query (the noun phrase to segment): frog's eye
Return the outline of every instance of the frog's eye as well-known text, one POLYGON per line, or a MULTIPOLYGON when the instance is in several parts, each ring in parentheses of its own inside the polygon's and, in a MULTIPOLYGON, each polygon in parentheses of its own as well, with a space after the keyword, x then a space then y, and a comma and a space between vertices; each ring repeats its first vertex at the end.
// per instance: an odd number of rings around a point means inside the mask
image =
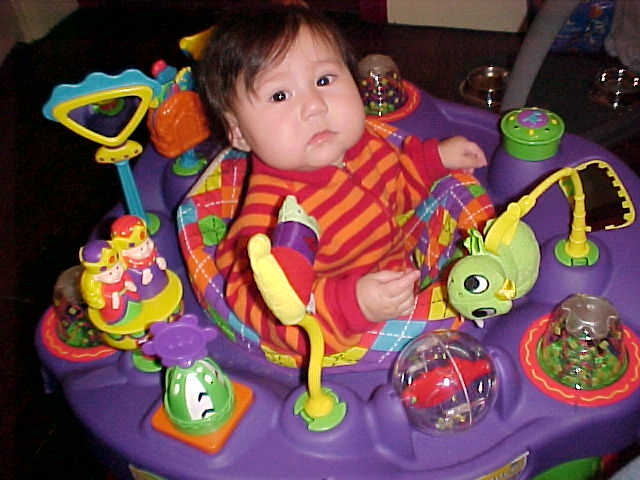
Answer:
POLYGON ((488 289, 489 285, 488 280, 483 276, 474 274, 467 277, 464 281, 464 289, 470 293, 479 294, 484 292, 488 289))

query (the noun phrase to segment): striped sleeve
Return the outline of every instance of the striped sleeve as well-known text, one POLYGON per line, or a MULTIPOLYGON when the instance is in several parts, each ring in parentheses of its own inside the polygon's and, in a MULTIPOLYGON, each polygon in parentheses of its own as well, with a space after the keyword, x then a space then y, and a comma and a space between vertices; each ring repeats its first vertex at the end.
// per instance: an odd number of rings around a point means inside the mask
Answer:
POLYGON ((438 150, 438 139, 432 138, 423 141, 412 135, 405 137, 402 146, 402 152, 400 160, 402 164, 408 184, 414 190, 420 192, 420 196, 419 201, 425 197, 430 190, 433 183, 437 180, 445 176, 450 172, 442 163, 438 150))

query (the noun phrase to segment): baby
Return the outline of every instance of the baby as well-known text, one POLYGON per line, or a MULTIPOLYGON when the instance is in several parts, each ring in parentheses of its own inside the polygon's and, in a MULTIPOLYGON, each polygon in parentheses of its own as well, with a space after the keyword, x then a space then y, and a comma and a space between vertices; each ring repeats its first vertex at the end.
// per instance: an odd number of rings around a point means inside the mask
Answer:
POLYGON ((265 306, 253 280, 246 249, 248 238, 257 233, 272 233, 284 197, 294 194, 302 208, 319 222, 320 238, 314 268, 317 278, 313 291, 315 314, 324 332, 327 354, 344 351, 379 322, 409 314, 414 306, 419 273, 410 260, 416 245, 416 222, 399 220, 427 197, 433 182, 448 174, 450 169, 472 169, 486 165, 485 155, 477 144, 459 136, 440 141, 407 137, 398 149, 380 134, 387 126, 367 120, 354 76, 354 59, 345 40, 329 19, 305 6, 272 6, 218 23, 199 64, 199 84, 204 103, 232 146, 250 153, 251 168, 243 206, 216 251, 215 261, 226 282, 226 298, 240 320, 255 330, 272 350, 286 354, 305 354, 307 338, 294 327, 281 326, 265 306))

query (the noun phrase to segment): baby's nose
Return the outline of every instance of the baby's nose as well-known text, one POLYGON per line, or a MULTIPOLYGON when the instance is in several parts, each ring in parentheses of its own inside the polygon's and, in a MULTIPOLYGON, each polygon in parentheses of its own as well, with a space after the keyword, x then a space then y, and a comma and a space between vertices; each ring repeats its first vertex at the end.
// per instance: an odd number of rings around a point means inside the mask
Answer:
POLYGON ((301 111, 301 115, 303 120, 313 117, 317 115, 325 113, 328 111, 328 107, 327 103, 323 97, 320 92, 315 91, 311 91, 305 95, 301 111))

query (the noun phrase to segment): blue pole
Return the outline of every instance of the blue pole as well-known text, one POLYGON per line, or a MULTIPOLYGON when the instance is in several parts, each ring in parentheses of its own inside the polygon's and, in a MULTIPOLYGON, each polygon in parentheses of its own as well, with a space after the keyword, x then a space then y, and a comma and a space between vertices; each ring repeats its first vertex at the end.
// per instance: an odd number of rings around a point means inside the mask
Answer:
POLYGON ((141 218, 148 224, 148 219, 145 211, 144 211, 128 160, 123 160, 115 162, 122 187, 128 212, 141 218))

